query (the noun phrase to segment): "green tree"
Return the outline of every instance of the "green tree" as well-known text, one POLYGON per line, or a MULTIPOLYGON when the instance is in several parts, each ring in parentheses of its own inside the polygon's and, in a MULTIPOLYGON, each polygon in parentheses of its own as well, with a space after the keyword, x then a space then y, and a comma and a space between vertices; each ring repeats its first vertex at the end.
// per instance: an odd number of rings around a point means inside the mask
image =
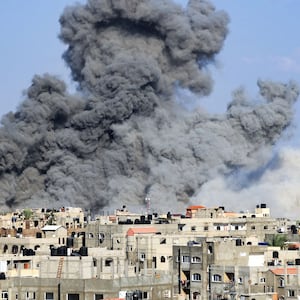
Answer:
POLYGON ((47 222, 45 222, 49 225, 54 225, 56 224, 56 220, 53 210, 52 210, 50 214, 46 215, 47 219, 47 222))
POLYGON ((273 234, 272 242, 272 246, 274 246, 278 247, 283 248, 284 245, 287 240, 287 236, 283 234, 275 234, 274 236, 273 234))
POLYGON ((24 209, 23 212, 23 213, 25 220, 29 220, 32 216, 33 213, 31 209, 27 208, 28 209, 24 209))

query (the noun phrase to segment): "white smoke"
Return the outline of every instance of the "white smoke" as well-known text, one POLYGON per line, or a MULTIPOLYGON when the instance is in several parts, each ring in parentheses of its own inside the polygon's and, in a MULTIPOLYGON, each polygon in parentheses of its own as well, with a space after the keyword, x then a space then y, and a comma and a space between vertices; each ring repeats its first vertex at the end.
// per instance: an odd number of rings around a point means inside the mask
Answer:
POLYGON ((300 151, 296 149, 285 147, 279 153, 270 166, 264 169, 258 178, 250 179, 248 173, 244 179, 241 171, 237 176, 227 177, 219 176, 208 182, 203 185, 199 194, 194 199, 195 203, 199 203, 209 206, 207 207, 225 205, 226 210, 239 211, 253 211, 256 204, 266 203, 271 209, 272 216, 279 217, 285 217, 295 219, 299 219, 300 215, 300 187, 298 178, 300 173, 300 151))

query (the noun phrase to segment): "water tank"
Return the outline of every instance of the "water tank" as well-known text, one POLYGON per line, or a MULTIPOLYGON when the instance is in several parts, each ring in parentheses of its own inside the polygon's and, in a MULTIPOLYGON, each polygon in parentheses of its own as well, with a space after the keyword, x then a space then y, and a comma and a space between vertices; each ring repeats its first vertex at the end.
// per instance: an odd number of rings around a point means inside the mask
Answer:
POLYGON ((88 256, 88 248, 86 247, 81 247, 79 251, 80 255, 83 256, 88 256))
POLYGON ((66 244, 67 248, 72 248, 74 244, 74 240, 73 237, 67 237, 66 244))
POLYGON ((293 225, 292 224, 291 229, 292 234, 297 234, 298 232, 298 231, 295 225, 293 225))
POLYGON ((132 299, 134 300, 138 300, 142 299, 142 292, 140 291, 134 291, 132 295, 132 299))
POLYGON ((60 256, 67 256, 67 247, 66 246, 62 246, 58 248, 57 251, 57 255, 60 256))
POLYGON ((55 247, 51 248, 51 256, 57 256, 58 254, 57 248, 53 248, 55 247))
POLYGON ((86 244, 86 239, 85 232, 81 232, 80 234, 82 237, 82 246, 84 246, 85 248, 86 244))
POLYGON ((240 239, 236 239, 236 246, 242 246, 242 240, 240 239))
POLYGON ((35 251, 32 249, 28 249, 28 256, 34 256, 35 255, 35 251))

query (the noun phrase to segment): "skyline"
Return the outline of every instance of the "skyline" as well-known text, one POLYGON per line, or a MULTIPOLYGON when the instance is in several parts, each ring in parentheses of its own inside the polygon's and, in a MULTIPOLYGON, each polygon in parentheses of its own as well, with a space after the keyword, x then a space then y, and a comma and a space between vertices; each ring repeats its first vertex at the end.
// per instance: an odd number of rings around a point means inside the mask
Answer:
MULTIPOLYGON (((213 113, 223 113, 226 109, 226 105, 231 99, 231 93, 240 86, 244 86, 251 99, 259 99, 256 83, 258 78, 280 81, 285 83, 289 80, 295 80, 299 84, 298 78, 300 71, 300 44, 294 37, 294 31, 298 24, 297 13, 300 4, 295 1, 254 1, 242 4, 231 1, 224 1, 218 0, 213 2, 217 9, 224 9, 230 17, 229 32, 222 50, 217 56, 215 66, 209 66, 215 81, 213 93, 207 97, 195 99, 192 94, 187 101, 204 108, 213 113)), ((64 5, 75 3, 70 0, 56 2, 46 1, 42 4, 33 0, 22 4, 15 1, 0 4, 1 34, 6 42, 1 49, 1 64, 2 68, 0 79, 2 83, 0 115, 16 110, 17 105, 22 102, 22 90, 28 89, 33 75, 48 73, 52 75, 56 75, 65 80, 71 92, 75 91, 69 78, 69 71, 65 66, 61 56, 66 47, 58 40, 59 27, 58 18, 62 14, 64 5)), ((287 157, 294 160, 298 158, 299 136, 299 99, 295 106, 295 117, 293 123, 279 144, 277 157, 281 157, 283 162, 287 161, 287 157), (292 150, 285 147, 295 147, 292 150)), ((284 175, 286 169, 282 168, 278 176, 274 176, 274 171, 264 179, 276 186, 278 182, 291 183, 296 187, 298 170, 289 162, 289 173, 284 175)), ((223 198, 233 199, 235 195, 231 190, 228 196, 224 195, 224 189, 229 187, 222 179, 216 177, 216 181, 209 183, 208 187, 214 186, 214 191, 220 191, 214 196, 217 200, 221 194, 223 198)), ((212 197, 211 188, 203 188, 202 197, 212 197)), ((299 203, 300 192, 295 189, 296 203, 299 203)), ((250 188, 257 188, 256 193, 262 194, 258 183, 250 188)), ((251 198, 250 189, 243 189, 251 198)), ((272 189, 268 188, 268 195, 272 195, 272 189)), ((177 1, 184 5, 187 1, 177 1)))

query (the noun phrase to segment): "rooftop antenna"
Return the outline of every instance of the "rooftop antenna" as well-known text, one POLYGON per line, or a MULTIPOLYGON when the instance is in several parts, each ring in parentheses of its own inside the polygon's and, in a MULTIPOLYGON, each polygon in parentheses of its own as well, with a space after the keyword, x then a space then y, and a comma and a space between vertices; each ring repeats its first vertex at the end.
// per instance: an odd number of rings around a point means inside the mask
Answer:
POLYGON ((145 197, 145 201, 147 209, 147 213, 149 216, 150 210, 150 204, 151 200, 149 196, 148 195, 145 197))

